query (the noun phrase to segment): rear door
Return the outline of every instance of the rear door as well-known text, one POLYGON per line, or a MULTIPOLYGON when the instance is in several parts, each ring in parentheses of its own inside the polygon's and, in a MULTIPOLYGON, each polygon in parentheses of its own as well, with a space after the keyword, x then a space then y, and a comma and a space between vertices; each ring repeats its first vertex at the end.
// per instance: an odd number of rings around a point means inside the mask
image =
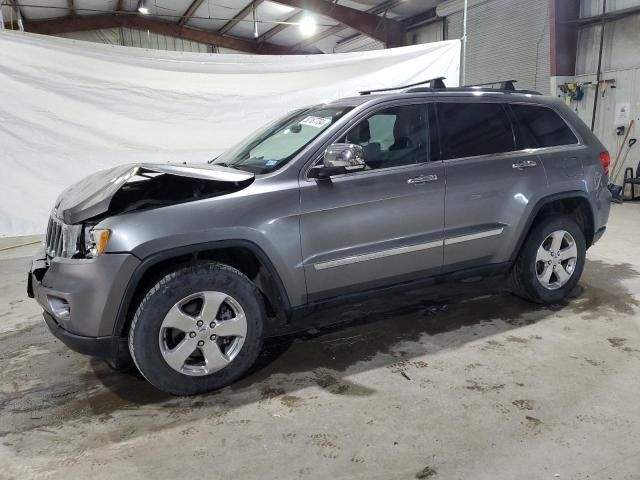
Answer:
POLYGON ((446 178, 444 244, 444 272, 485 265, 501 263, 508 260, 531 199, 545 189, 547 180, 543 166, 535 154, 520 148, 516 143, 516 129, 507 104, 499 102, 465 100, 437 102, 437 106, 446 178))
POLYGON ((334 141, 360 144, 364 148, 367 167, 364 171, 335 176, 328 180, 312 180, 303 176, 300 188, 302 210, 301 223, 301 246, 309 301, 314 301, 439 273, 442 265, 442 234, 444 214, 444 173, 441 161, 430 161, 428 148, 430 144, 428 110, 425 104, 410 104, 384 108, 372 113, 334 141))

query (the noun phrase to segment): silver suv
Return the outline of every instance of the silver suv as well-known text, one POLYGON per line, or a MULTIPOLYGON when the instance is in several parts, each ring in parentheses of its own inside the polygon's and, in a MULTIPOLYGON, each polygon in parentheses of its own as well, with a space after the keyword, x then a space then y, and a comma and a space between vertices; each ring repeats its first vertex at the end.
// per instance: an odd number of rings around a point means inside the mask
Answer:
POLYGON ((263 128, 207 165, 159 164, 124 165, 92 175, 64 191, 56 201, 42 250, 33 258, 27 291, 44 308, 44 319, 54 335, 75 351, 104 358, 117 367, 132 358, 142 375, 159 389, 182 396, 219 388, 237 380, 256 360, 265 338, 309 328, 308 313, 315 308, 350 297, 376 295, 392 287, 405 288, 412 283, 504 274, 515 293, 537 303, 558 303, 574 289, 583 271, 586 250, 603 235, 610 208, 608 180, 609 153, 576 115, 559 100, 513 89, 511 83, 496 89, 484 87, 444 88, 437 82, 431 86, 348 98, 295 111, 263 128))

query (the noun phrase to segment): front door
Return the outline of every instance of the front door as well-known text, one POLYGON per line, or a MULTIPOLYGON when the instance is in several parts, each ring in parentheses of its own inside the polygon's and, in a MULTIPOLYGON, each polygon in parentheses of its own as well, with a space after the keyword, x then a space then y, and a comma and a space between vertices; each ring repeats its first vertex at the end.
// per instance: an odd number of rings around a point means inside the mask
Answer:
POLYGON ((430 162, 428 106, 414 104, 383 109, 362 120, 337 142, 355 143, 363 146, 367 168, 363 171, 335 176, 328 180, 303 179, 301 183, 301 245, 309 302, 409 280, 419 277, 439 273, 442 265, 442 236, 444 212, 444 179, 442 161, 430 162))

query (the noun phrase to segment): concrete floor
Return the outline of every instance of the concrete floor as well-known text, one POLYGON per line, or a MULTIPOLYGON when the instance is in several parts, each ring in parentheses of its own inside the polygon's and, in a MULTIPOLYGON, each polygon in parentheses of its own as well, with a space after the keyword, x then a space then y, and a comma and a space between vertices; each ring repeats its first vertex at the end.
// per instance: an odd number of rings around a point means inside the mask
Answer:
POLYGON ((524 302, 505 293, 485 294, 489 286, 469 288, 465 299, 446 303, 428 301, 428 290, 323 313, 357 321, 354 325, 270 346, 261 369, 232 387, 204 396, 180 398, 163 395, 133 374, 114 373, 104 363, 70 352, 47 332, 34 301, 25 298, 27 259, 0 251, 0 332, 0 478, 109 478, 314 479, 337 478, 362 479, 640 479, 640 204, 614 206, 607 235, 589 253, 581 288, 565 306, 549 309, 524 302))

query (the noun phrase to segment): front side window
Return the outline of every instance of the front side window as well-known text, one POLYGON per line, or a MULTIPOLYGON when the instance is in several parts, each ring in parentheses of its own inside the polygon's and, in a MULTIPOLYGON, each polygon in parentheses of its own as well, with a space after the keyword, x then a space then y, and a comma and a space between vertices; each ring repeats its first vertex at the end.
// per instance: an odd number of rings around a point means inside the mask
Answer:
POLYGON ((264 174, 275 170, 283 166, 312 141, 349 111, 353 107, 318 107, 294 112, 260 130, 216 159, 212 164, 235 168, 258 174, 264 174))
POLYGON ((520 148, 538 148, 551 147, 565 145, 574 145, 578 143, 578 140, 566 123, 555 111, 549 108, 534 105, 514 104, 510 106, 518 121, 520 129, 520 148))
POLYGON ((356 144, 362 146, 364 151, 366 164, 368 169, 385 168, 420 163, 428 160, 428 132, 426 114, 426 107, 422 105, 407 105, 388 108, 377 112, 357 124, 337 142, 356 144))
POLYGON ((502 104, 498 103, 437 103, 438 117, 444 157, 450 159, 495 154, 513 151, 515 147, 512 126, 506 111, 502 104))

